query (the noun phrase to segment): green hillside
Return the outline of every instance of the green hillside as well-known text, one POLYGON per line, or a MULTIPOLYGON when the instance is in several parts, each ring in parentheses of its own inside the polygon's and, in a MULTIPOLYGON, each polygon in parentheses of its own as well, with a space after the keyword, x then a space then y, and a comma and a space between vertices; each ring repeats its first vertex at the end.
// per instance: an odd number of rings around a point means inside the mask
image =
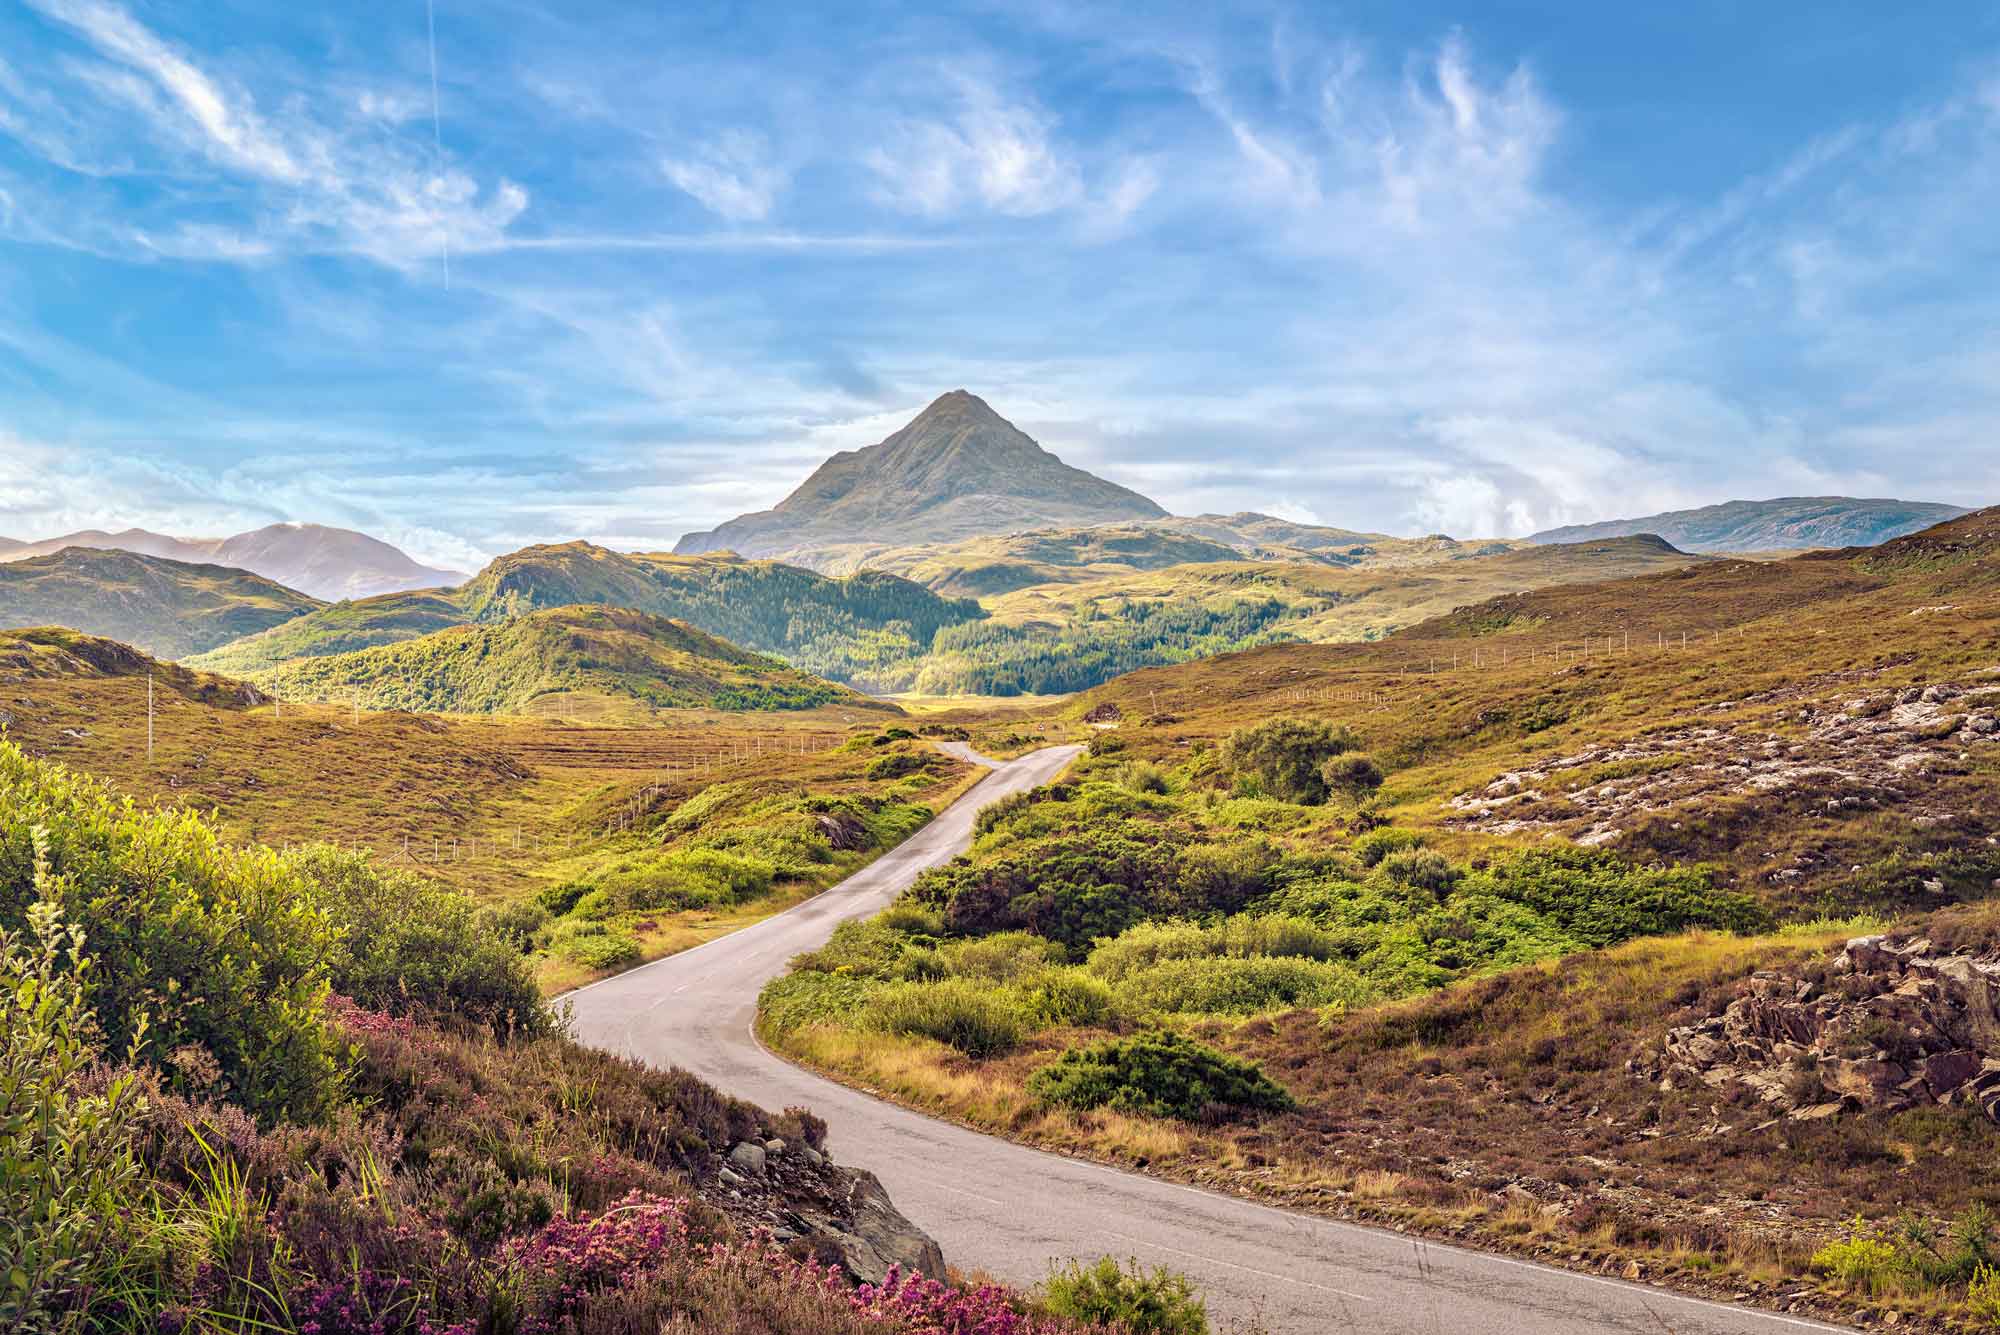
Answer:
POLYGON ((457 626, 396 644, 289 662, 253 675, 252 681, 282 698, 305 701, 354 701, 364 709, 467 713, 526 713, 548 697, 621 697, 651 708, 705 708, 728 710, 806 709, 856 698, 852 692, 674 620, 632 610, 601 606, 564 606, 483 624, 457 626))
POLYGON ((597 603, 681 620, 707 633, 760 652, 777 654, 806 671, 840 681, 873 682, 927 651, 938 630, 985 615, 971 600, 943 598, 909 581, 879 572, 834 579, 801 568, 723 555, 622 554, 584 542, 530 547, 499 558, 459 590, 390 595, 327 607, 272 634, 256 636, 203 657, 199 667, 251 677, 294 659, 316 657, 402 642, 454 626, 493 623, 538 609, 597 603))
POLYGON ((325 606, 319 600, 245 571, 221 566, 188 563, 118 551, 72 547, 41 556, 0 564, 0 627, 60 625, 92 635, 129 643, 158 658, 180 659, 291 621, 325 606))
POLYGON ((361 600, 332 603, 317 611, 232 642, 189 660, 192 665, 206 670, 245 678, 291 659, 345 653, 395 643, 467 623, 468 619, 455 592, 424 591, 412 593, 391 593, 361 600))

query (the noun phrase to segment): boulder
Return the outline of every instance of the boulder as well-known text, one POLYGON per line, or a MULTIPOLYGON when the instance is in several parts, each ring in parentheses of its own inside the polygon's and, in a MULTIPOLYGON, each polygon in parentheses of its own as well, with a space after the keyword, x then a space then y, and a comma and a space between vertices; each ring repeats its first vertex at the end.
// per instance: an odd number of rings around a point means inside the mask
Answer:
POLYGON ((762 1145, 747 1141, 738 1144, 729 1151, 727 1157, 731 1165, 740 1172, 753 1177, 763 1177, 767 1166, 767 1152, 762 1145))

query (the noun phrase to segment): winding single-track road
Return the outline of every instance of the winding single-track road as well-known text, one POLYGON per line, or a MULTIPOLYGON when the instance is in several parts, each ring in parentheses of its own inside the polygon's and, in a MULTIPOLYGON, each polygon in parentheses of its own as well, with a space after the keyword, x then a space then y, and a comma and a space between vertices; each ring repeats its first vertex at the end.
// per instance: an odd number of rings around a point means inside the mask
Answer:
POLYGON ((881 910, 919 873, 965 850, 980 806, 1055 778, 1081 749, 1064 745, 1001 764, 955 748, 993 771, 918 834, 831 890, 752 927, 572 993, 576 1035, 583 1041, 663 1066, 679 1065, 730 1093, 767 1107, 810 1106, 830 1123, 830 1143, 842 1160, 876 1171, 899 1208, 937 1239, 953 1262, 1028 1286, 1043 1279, 1054 1262, 1110 1254, 1173 1267, 1197 1279, 1217 1317, 1258 1319, 1273 1335, 1319 1335, 1324 1332, 1520 1335, 1625 1332, 1641 1335, 1778 1335, 1839 1329, 1821 1323, 1700 1300, 1269 1207, 1015 1145, 900 1108, 796 1068, 762 1048, 753 1032, 756 997, 796 954, 823 944, 840 921, 881 910))

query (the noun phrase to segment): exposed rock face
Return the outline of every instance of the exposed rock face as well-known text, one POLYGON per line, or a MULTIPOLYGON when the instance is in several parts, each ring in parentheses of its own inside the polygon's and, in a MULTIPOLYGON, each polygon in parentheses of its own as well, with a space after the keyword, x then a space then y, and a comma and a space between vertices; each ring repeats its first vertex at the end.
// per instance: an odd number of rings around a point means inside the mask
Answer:
POLYGON ((1729 1003, 1722 1013, 1669 1032, 1651 1078, 1674 1083, 1696 1080, 1720 1090, 1739 1084, 1794 1120, 1816 1119, 1854 1110, 1893 1112, 1931 1103, 1975 1107, 2000 1122, 2000 960, 1965 955, 1935 956, 1924 938, 1898 943, 1885 935, 1852 939, 1822 979, 1765 972, 1754 975, 1747 994, 1729 1003))
POLYGON ((837 1260, 857 1282, 880 1283, 892 1266, 941 1279, 945 1274, 945 1262, 938 1244, 896 1209, 878 1178, 868 1171, 837 1166, 809 1144, 789 1149, 781 1139, 762 1143, 746 1141, 732 1147, 713 1184, 701 1193, 712 1203, 751 1226, 768 1228, 782 1242, 800 1241, 825 1260, 837 1260))
MULTIPOLYGON (((1903 803, 1918 792, 1939 762, 1969 748, 2000 741, 2000 687, 1987 683, 1936 683, 1854 696, 1832 706, 1806 698, 1812 690, 1852 692, 1853 683, 1818 681, 1715 707, 1718 712, 1782 703, 1786 718, 1805 724, 1805 736, 1781 736, 1724 720, 1646 734, 1622 743, 1595 746, 1499 776, 1483 788, 1459 794, 1448 801, 1456 823, 1498 835, 1561 831, 1586 848, 1612 843, 1643 816, 1718 797, 1806 793, 1824 804, 1828 814, 1874 810, 1903 803), (1578 775, 1596 770, 1614 776, 1578 786, 1578 775)), ((1949 813, 1911 812, 1912 823, 1943 823, 1949 813)), ((1771 879, 1789 879, 1782 868, 1771 879)))

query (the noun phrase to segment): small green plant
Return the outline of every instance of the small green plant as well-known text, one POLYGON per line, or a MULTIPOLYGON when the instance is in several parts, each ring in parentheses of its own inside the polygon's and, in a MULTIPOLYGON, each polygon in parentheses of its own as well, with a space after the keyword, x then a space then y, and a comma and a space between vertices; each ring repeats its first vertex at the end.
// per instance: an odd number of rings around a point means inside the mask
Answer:
POLYGON ((1968 1282, 1965 1303, 1967 1314, 1979 1322, 1991 1327, 2000 1327, 2000 1271, 1987 1264, 1980 1264, 1968 1282))
POLYGON ((1028 1090, 1046 1101, 1080 1110, 1110 1107, 1117 1111, 1188 1120, 1260 1111, 1284 1111, 1294 1106, 1291 1096, 1256 1067, 1175 1033, 1155 1031, 1070 1050, 1029 1077, 1028 1090))
POLYGON ((1169 789, 1166 773, 1155 763, 1143 760, 1132 760, 1118 767, 1116 781, 1120 787, 1135 794, 1165 795, 1169 789))
POLYGON ((1130 1331, 1134 1335, 1206 1335, 1210 1328, 1205 1304, 1187 1277, 1165 1268, 1145 1269, 1134 1259, 1124 1266, 1107 1256, 1090 1265, 1075 1261, 1051 1274, 1042 1289, 1042 1302, 1052 1314, 1070 1319, 1130 1331))
POLYGON ((1815 1272, 1827 1275, 1849 1288, 1860 1292, 1873 1293, 1883 1288, 1897 1275, 1905 1271, 1906 1263, 1896 1247, 1867 1226, 1864 1220, 1857 1216, 1851 1221, 1848 1237, 1821 1247, 1811 1256, 1810 1265, 1815 1272))
POLYGON ((1329 791, 1358 799, 1380 788, 1387 778, 1380 764, 1370 755, 1358 752, 1350 752, 1333 757, 1321 765, 1321 777, 1329 791))
POLYGON ((931 1038, 975 1059, 1001 1055, 1018 1045, 1023 1035, 1023 1017, 1005 996, 980 983, 965 979, 946 979, 938 982, 898 984, 877 994, 868 1005, 866 1022, 881 1031, 931 1038))
MULTIPOLYGON (((58 905, 43 899, 29 907, 23 933, 0 932, 0 1263, 0 1329, 24 1331, 82 1330, 94 1303, 117 1307, 142 1269, 143 1259, 120 1234, 146 1188, 133 1140, 144 1107, 129 1069, 96 1089, 86 1088, 85 1074, 101 1055, 84 979, 92 967, 80 928, 61 925, 58 905)), ((133 1043, 143 1041, 143 1021, 138 1023, 133 1043)))

